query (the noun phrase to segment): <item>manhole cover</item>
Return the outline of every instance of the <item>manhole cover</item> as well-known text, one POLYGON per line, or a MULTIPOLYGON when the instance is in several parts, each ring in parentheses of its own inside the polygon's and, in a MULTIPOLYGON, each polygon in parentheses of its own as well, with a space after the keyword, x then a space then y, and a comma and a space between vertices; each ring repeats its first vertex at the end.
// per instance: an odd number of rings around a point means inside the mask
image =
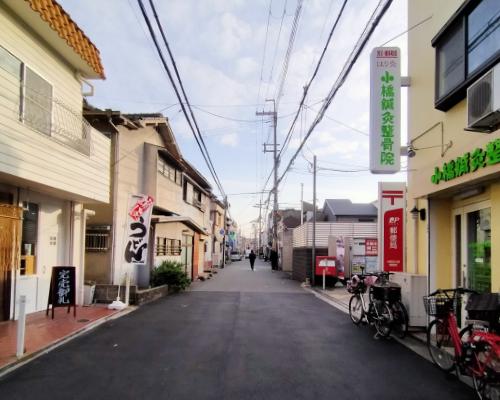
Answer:
POLYGON ((79 323, 83 323, 88 322, 90 321, 87 319, 81 319, 76 321, 79 323))

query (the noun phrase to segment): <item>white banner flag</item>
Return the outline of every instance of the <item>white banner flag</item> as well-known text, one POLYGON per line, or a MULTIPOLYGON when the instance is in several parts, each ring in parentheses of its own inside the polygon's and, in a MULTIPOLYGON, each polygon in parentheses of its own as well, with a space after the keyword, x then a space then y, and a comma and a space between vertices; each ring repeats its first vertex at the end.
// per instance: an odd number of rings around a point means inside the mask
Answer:
POLYGON ((127 232, 126 237, 126 241, 124 255, 125 263, 146 265, 147 260, 149 241, 149 229, 154 201, 152 197, 144 195, 132 195, 129 204, 127 212, 126 225, 127 232))

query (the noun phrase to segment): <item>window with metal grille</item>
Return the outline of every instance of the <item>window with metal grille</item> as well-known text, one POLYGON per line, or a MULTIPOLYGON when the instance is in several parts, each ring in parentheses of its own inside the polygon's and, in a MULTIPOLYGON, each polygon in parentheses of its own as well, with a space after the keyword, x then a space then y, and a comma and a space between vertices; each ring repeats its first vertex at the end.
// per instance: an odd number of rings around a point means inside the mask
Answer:
POLYGON ((163 237, 157 237, 156 240, 155 252, 156 256, 177 256, 181 254, 181 241, 176 239, 171 239, 163 237))
POLYGON ((109 225, 104 227, 91 227, 87 229, 86 234, 86 243, 85 247, 86 251, 99 252, 105 252, 109 250, 109 233, 110 229, 109 225))

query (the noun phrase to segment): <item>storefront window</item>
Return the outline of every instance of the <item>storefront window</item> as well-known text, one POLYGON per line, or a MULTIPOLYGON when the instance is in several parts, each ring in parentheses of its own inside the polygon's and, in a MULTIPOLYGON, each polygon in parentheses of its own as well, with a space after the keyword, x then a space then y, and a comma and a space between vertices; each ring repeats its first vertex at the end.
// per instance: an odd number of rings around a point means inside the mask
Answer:
POLYGON ((469 282, 468 287, 473 290, 481 292, 491 292, 491 208, 484 209, 467 213, 467 223, 468 265, 468 278, 469 282))

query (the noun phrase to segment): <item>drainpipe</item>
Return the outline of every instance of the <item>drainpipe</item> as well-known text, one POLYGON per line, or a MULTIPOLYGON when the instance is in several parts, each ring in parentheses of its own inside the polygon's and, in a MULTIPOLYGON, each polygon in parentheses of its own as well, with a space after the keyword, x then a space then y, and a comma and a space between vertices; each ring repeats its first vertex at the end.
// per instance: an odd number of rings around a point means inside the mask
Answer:
POLYGON ((94 216, 96 212, 92 210, 82 209, 81 214, 81 244, 80 267, 79 290, 78 296, 79 294, 78 303, 81 306, 83 306, 84 294, 84 283, 85 261, 85 252, 86 230, 86 221, 87 217, 94 216))
POLYGON ((117 127, 113 124, 111 115, 111 111, 109 111, 108 120, 109 124, 115 129, 114 138, 114 150, 113 163, 111 166, 113 170, 112 199, 112 240, 111 263, 109 279, 109 284, 113 284, 114 279, 115 265, 116 255, 117 229, 116 225, 117 217, 118 209, 117 211, 118 203, 117 197, 118 195, 119 163, 120 149, 119 132, 117 127))
MULTIPOLYGON (((418 219, 420 218, 416 217, 418 218, 413 218, 413 226, 414 224, 413 231, 414 232, 413 239, 413 273, 416 274, 418 273, 418 219)), ((418 206, 417 208, 418 203, 417 199, 414 199, 414 207, 418 209, 418 206)))

